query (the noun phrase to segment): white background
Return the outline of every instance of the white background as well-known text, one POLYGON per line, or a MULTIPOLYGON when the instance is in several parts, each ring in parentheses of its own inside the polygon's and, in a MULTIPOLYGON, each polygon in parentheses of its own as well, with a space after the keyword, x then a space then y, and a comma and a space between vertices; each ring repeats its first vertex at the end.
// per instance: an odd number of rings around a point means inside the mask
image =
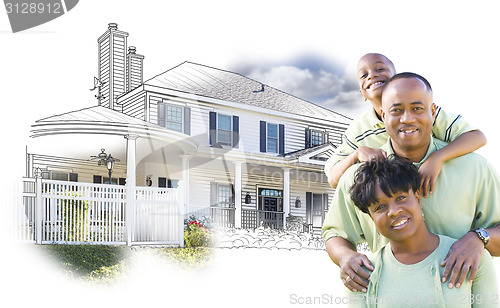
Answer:
MULTIPOLYGON (((250 64, 254 67, 288 64, 304 55, 315 57, 348 76, 360 57, 368 52, 384 53, 394 62, 398 71, 413 71, 426 77, 433 85, 435 102, 449 111, 462 114, 468 121, 478 126, 487 135, 488 143, 480 152, 499 170, 498 155, 500 140, 496 134, 500 104, 498 95, 500 66, 499 61, 500 52, 498 12, 499 5, 492 1, 263 1, 117 1, 82 1, 72 10, 63 16, 33 29, 13 34, 6 13, 0 9, 0 62, 2 150, 2 183, 3 187, 24 174, 24 155, 31 125, 38 119, 95 105, 94 93, 89 91, 97 74, 97 39, 107 28, 108 23, 117 22, 119 29, 129 33, 128 46, 137 46, 137 53, 145 55, 145 80, 150 78, 185 61, 189 61, 228 70, 250 64)), ((276 259, 265 257, 280 265, 278 269, 293 268, 297 273, 297 289, 291 289, 293 278, 281 271, 269 276, 271 265, 255 265, 263 258, 227 263, 225 279, 231 276, 234 281, 219 281, 216 274, 205 274, 210 284, 193 282, 190 286, 171 285, 174 291, 162 291, 152 279, 153 290, 188 301, 195 300, 199 306, 205 302, 196 295, 216 296, 221 303, 228 303, 223 299, 241 300, 240 304, 248 303, 247 297, 263 295, 262 303, 288 304, 287 293, 298 293, 302 290, 312 290, 311 285, 325 285, 325 273, 336 273, 329 268, 322 272, 318 264, 331 265, 324 259, 314 265, 306 252, 288 264, 285 256, 276 259), (242 273, 252 276, 243 279, 238 273, 243 265, 251 267, 242 273), (271 298, 273 293, 268 291, 272 286, 281 292, 278 298, 271 298), (197 292, 178 291, 187 290, 194 285, 197 292)), ((13 298, 30 303, 48 300, 58 302, 54 294, 37 293, 34 289, 47 290, 48 286, 37 286, 33 283, 23 289, 23 280, 32 279, 36 282, 46 281, 47 271, 39 269, 32 259, 8 256, 0 265, 9 269, 3 278, 17 283, 6 298, 13 298), (30 292, 39 295, 38 299, 29 297, 30 292)), ((149 295, 115 291, 113 295, 122 299, 129 297, 139 304, 143 298, 148 303, 154 303, 149 295)), ((158 304, 169 306, 166 295, 154 294, 158 304)), ((92 301, 92 291, 81 299, 99 307, 98 301, 92 301)), ((74 288, 58 281, 56 285, 71 294, 74 288)), ((319 288, 315 296, 320 296, 325 289, 319 288)), ((97 298, 106 297, 103 293, 97 293, 97 298)), ((249 254, 236 253, 234 258, 249 254)), ((356 112, 345 112, 354 117, 356 112)), ((176 282, 174 275, 169 282, 176 282)))

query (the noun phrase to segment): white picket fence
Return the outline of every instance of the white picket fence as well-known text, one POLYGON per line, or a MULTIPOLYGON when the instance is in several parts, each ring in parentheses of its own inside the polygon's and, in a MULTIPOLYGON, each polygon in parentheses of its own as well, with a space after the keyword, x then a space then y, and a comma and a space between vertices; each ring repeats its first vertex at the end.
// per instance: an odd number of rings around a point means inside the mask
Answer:
POLYGON ((119 245, 124 244, 169 244, 183 246, 183 232, 184 228, 183 217, 182 185, 175 189, 165 188, 135 187, 130 195, 125 186, 83 183, 37 179, 24 179, 23 196, 22 206, 18 206, 15 213, 17 235, 25 240, 32 240, 39 244, 51 244, 55 243, 78 244, 82 243, 119 245))

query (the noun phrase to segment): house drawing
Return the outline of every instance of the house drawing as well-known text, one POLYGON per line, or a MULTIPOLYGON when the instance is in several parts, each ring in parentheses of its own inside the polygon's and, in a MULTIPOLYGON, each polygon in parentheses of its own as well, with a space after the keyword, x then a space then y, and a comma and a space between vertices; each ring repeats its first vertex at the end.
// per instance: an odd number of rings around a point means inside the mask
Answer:
MULTIPOLYGON (((298 216, 305 230, 312 231, 320 228, 333 193, 323 172, 324 163, 341 141, 341 137, 352 119, 236 73, 190 62, 186 62, 144 81, 143 72, 144 56, 137 53, 137 48, 127 45, 128 33, 118 29, 117 24, 111 23, 106 31, 98 38, 98 75, 93 89, 98 102, 92 106, 43 118, 32 124, 31 141, 27 148, 26 179, 41 178, 40 182, 49 183, 52 188, 40 188, 45 192, 62 191, 56 185, 81 185, 75 199, 83 200, 84 191, 90 191, 88 200, 96 203, 95 191, 101 190, 100 199, 112 195, 115 201, 102 201, 99 212, 116 211, 113 217, 118 217, 114 225, 124 237, 118 239, 106 238, 103 242, 130 242, 123 230, 131 222, 125 213, 131 199, 138 205, 138 192, 153 195, 146 204, 167 203, 163 197, 176 190, 182 210, 169 215, 183 215, 176 222, 179 228, 183 219, 191 215, 209 217, 218 226, 251 229, 262 225, 280 230, 287 227, 287 218, 298 216), (112 168, 112 175, 105 166, 109 153, 117 160, 112 168), (99 163, 90 157, 106 153, 99 163)), ((163 225, 161 216, 154 221, 142 220, 143 225, 163 225)), ((35 190, 36 181, 32 179, 30 186, 35 190)), ((101 220, 111 219, 109 214, 103 215, 101 220)), ((51 215, 49 209, 41 221, 51 215)), ((30 221, 36 219, 25 211, 30 221)), ((135 219, 135 229, 142 223, 135 219)))

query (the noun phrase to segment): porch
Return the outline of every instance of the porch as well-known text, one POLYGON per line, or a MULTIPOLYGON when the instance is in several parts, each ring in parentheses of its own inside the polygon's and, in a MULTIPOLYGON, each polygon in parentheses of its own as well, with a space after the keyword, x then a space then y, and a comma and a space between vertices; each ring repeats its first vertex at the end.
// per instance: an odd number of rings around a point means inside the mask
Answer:
MULTIPOLYGON (((255 229, 262 226, 262 227, 274 229, 284 229, 284 212, 250 209, 241 209, 241 229, 255 229)), ((199 207, 192 206, 188 206, 188 212, 185 216, 193 215, 196 217, 208 217, 213 225, 220 228, 235 228, 235 214, 236 210, 235 207, 224 207, 212 206, 208 207, 198 206, 199 207)))

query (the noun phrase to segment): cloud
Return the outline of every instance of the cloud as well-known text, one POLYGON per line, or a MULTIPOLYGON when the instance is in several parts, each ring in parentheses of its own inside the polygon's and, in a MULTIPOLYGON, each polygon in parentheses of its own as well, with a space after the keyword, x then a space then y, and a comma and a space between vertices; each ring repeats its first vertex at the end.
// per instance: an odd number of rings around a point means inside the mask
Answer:
POLYGON ((367 104, 362 101, 354 71, 351 66, 343 66, 329 62, 310 56, 284 64, 280 64, 246 63, 239 66, 236 70, 243 75, 280 90, 350 117, 356 117, 366 108, 367 104))
POLYGON ((249 77, 273 87, 301 98, 311 101, 323 100, 328 97, 332 97, 341 91, 344 81, 338 76, 324 70, 315 72, 307 68, 304 69, 289 65, 276 66, 264 68, 256 68, 250 72, 249 77))
POLYGON ((354 90, 346 92, 340 92, 336 97, 328 99, 318 104, 324 107, 347 116, 351 118, 356 118, 370 108, 371 104, 363 101, 360 94, 358 90, 354 90))

